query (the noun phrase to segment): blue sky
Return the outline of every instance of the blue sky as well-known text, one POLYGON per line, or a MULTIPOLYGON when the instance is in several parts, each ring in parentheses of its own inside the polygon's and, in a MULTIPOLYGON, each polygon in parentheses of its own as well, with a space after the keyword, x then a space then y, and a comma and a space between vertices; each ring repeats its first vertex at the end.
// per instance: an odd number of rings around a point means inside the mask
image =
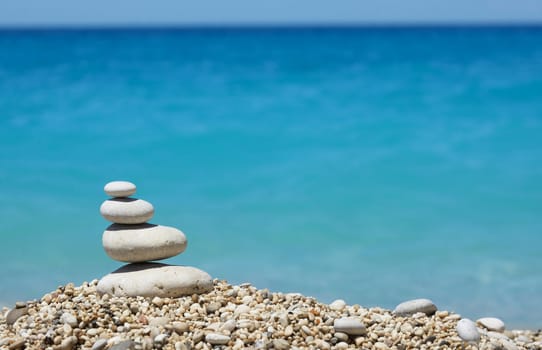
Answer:
POLYGON ((268 23, 283 24, 306 23, 391 23, 406 22, 410 23, 483 22, 535 22, 542 23, 542 0, 324 0, 270 0, 266 1, 248 0, 198 0, 192 1, 172 0, 0 0, 0 26, 21 25, 124 25, 137 24, 144 25, 167 24, 249 24, 268 23))

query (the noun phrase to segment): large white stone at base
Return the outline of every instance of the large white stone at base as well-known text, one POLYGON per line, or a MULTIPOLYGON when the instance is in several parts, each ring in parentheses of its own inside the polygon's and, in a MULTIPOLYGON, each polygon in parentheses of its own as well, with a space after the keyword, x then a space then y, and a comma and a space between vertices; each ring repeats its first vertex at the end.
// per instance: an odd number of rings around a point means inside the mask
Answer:
POLYGON ((205 293, 213 290, 213 283, 210 275, 203 271, 193 267, 169 265, 158 263, 136 263, 126 265, 111 273, 103 277, 99 282, 97 286, 98 293, 116 296, 171 297, 178 297, 188 295, 205 293))
POLYGON ((105 219, 114 223, 125 224, 139 224, 144 223, 151 219, 154 213, 154 208, 151 203, 141 199, 131 198, 114 198, 104 201, 100 207, 100 213, 105 219))
POLYGON ((105 251, 114 260, 125 262, 140 262, 158 260, 164 259, 175 256, 181 253, 186 249, 187 243, 185 235, 179 230, 172 227, 149 224, 126 225, 120 224, 112 224, 104 232, 102 238, 102 243, 105 251))

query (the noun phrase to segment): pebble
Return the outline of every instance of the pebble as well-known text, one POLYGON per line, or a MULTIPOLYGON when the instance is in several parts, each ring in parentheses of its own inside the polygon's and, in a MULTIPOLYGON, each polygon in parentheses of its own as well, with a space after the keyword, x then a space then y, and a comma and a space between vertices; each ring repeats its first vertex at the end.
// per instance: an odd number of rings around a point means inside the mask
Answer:
POLYGON ((17 307, 12 309, 7 313, 6 318, 6 322, 8 325, 12 325, 21 317, 28 314, 28 307, 24 307, 18 308, 17 307))
POLYGON ((107 340, 105 339, 98 339, 93 345, 91 349, 92 350, 101 350, 105 349, 105 348, 107 344, 107 340))
POLYGON ((109 350, 135 350, 137 345, 134 341, 130 340, 124 340, 126 341, 121 341, 121 342, 117 344, 112 346, 109 350))
POLYGON ((505 325, 503 321, 497 318, 491 317, 485 317, 477 320, 477 323, 485 328, 490 331, 503 332, 504 332, 505 328, 505 325))
POLYGON ((340 342, 335 345, 335 349, 340 350, 344 350, 348 349, 348 343, 344 342, 340 342))
POLYGON ((126 181, 113 181, 108 183, 104 186, 104 190, 106 194, 112 197, 127 197, 132 195, 136 193, 136 185, 130 182, 126 181))
POLYGON ((337 299, 330 304, 329 305, 332 310, 340 311, 344 309, 346 305, 346 303, 345 301, 341 299, 337 299))
POLYGON ((509 337, 502 333, 493 331, 488 331, 486 334, 488 337, 498 339, 506 340, 510 340, 509 337))
POLYGON ((308 336, 312 336, 312 332, 309 327, 308 327, 305 325, 304 324, 301 328, 302 332, 308 336))
POLYGON ((247 313, 249 313, 251 309, 249 306, 242 304, 238 306, 237 306, 234 312, 235 315, 239 315, 247 313))
POLYGON ((214 333, 210 333, 205 336, 205 341, 213 345, 225 345, 230 341, 230 337, 225 335, 214 333))
POLYGON ((341 341, 348 341, 349 337, 348 334, 341 332, 336 332, 332 335, 336 338, 341 341))
POLYGON ((333 326, 336 332, 342 332, 351 335, 362 335, 366 333, 366 329, 363 323, 357 319, 353 318, 341 318, 334 321, 333 326))
POLYGON ((77 319, 73 314, 67 312, 63 313, 60 319, 60 320, 62 323, 70 325, 71 327, 75 327, 79 324, 78 323, 77 319))
POLYGON ((226 330, 230 332, 231 332, 236 328, 237 324, 235 320, 233 319, 229 319, 231 320, 226 321, 221 327, 222 330, 226 330))
POLYGON ((290 349, 290 345, 289 342, 283 339, 273 339, 272 343, 274 348, 274 349, 281 350, 285 350, 290 349))
POLYGON ((376 342, 374 345, 374 349, 377 350, 387 350, 390 348, 384 343, 380 342, 376 342))
POLYGON ((417 313, 423 313, 427 315, 433 315, 437 310, 437 308, 431 300, 427 299, 415 299, 413 300, 405 301, 396 306, 393 312, 400 316, 408 316, 413 315, 417 313))
POLYGON ((149 326, 154 327, 163 327, 169 323, 170 321, 171 320, 167 317, 152 317, 154 318, 150 318, 148 322, 149 326))
POLYGON ((152 304, 156 306, 161 308, 164 304, 164 303, 163 299, 157 296, 155 296, 151 301, 152 304))
POLYGON ((121 224, 141 224, 146 222, 152 218, 154 214, 154 208, 152 204, 142 199, 128 198, 115 198, 104 201, 100 207, 100 213, 105 219, 111 222, 121 224))
POLYGON ((290 325, 289 325, 285 328, 284 333, 285 334, 283 335, 288 336, 292 335, 294 331, 292 326, 290 325))
POLYGON ((467 342, 478 342, 480 339, 480 334, 477 328, 475 323, 469 319, 464 318, 458 322, 456 327, 457 333, 461 339, 467 342))
POLYGON ((196 268, 188 266, 178 266, 147 262, 141 263, 128 264, 105 276, 100 280, 97 286, 97 291, 101 294, 107 294, 120 297, 124 296, 133 297, 137 296, 148 297, 177 297, 208 292, 213 288, 213 283, 211 277, 205 272, 196 268))
POLYGON ((18 339, 12 343, 8 348, 10 350, 15 350, 20 349, 25 347, 25 340, 23 339, 18 339))
POLYGON ((154 343, 161 344, 163 344, 167 338, 169 336, 166 334, 160 334, 155 337, 154 338, 154 343))
POLYGON ((172 328, 177 334, 181 335, 189 331, 189 327, 187 323, 183 322, 173 322, 172 324, 172 328))
POLYGON ((183 232, 175 228, 161 225, 143 224, 132 225, 112 224, 104 232, 102 236, 102 244, 104 249, 109 257, 115 260, 123 262, 140 262, 166 259, 177 255, 183 252, 186 248, 187 244, 187 240, 183 232))
POLYGON ((221 304, 217 302, 212 302, 208 304, 206 309, 207 311, 207 313, 213 313, 221 308, 221 304))
POLYGON ((74 348, 77 343, 77 339, 75 336, 71 336, 61 341, 63 342, 61 342, 58 346, 52 348, 55 350, 70 350, 74 348))
POLYGON ((331 345, 327 342, 325 340, 321 340, 317 342, 317 346, 322 350, 329 350, 331 349, 331 345))

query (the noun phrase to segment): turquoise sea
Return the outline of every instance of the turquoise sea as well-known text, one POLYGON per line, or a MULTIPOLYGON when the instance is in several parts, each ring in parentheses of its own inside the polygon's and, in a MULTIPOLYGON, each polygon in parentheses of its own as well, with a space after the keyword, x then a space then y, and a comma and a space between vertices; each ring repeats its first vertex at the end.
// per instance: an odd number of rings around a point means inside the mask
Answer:
POLYGON ((61 284, 96 279, 122 265, 108 258, 101 246, 101 234, 108 224, 97 211, 106 197, 102 187, 110 180, 130 180, 138 186, 137 196, 151 202, 157 210, 152 222, 182 228, 190 242, 186 252, 166 262, 196 266, 232 283, 250 282, 260 288, 311 295, 326 303, 341 297, 351 304, 392 308, 399 302, 418 297, 431 298, 439 307, 473 318, 496 315, 510 327, 542 328, 542 27, 433 27, 297 28, 66 29, 0 30, 0 303, 37 298, 61 284))

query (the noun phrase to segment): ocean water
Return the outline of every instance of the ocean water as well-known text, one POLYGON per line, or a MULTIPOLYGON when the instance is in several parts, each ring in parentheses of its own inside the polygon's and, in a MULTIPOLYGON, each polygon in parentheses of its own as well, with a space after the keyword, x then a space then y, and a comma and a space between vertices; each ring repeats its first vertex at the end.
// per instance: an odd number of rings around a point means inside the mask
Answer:
POLYGON ((542 37, 541 27, 487 28, 301 28, 77 30, 1 30, 0 39, 0 303, 37 298, 61 284, 94 280, 122 265, 108 258, 101 247, 101 234, 108 224, 97 211, 106 196, 101 189, 108 180, 130 180, 138 185, 137 196, 153 203, 156 213, 151 222, 178 227, 188 236, 187 252, 166 262, 200 267, 215 277, 281 292, 300 292, 328 302, 341 297, 351 304, 392 308, 407 298, 429 297, 440 307, 473 318, 496 315, 512 327, 542 328, 542 37))

